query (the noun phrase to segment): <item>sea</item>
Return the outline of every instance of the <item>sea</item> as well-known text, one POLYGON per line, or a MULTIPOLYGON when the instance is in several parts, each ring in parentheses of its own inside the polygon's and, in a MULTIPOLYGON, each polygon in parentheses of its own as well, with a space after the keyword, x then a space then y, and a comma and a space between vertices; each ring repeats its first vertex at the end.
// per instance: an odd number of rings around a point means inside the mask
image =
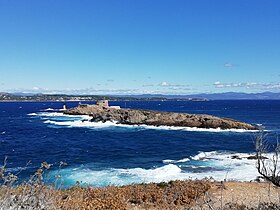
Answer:
MULTIPOLYGON (((255 153, 255 137, 261 134, 257 131, 209 129, 157 126, 148 126, 144 125, 136 126, 121 125, 112 122, 100 123, 88 122, 89 116, 75 116, 65 115, 61 112, 64 102, 0 102, 0 167, 5 165, 9 173, 16 174, 19 178, 19 182, 29 179, 36 171, 42 162, 46 162, 52 165, 44 174, 45 183, 51 183, 60 178, 62 186, 66 188, 79 184, 85 186, 101 187, 111 185, 123 186, 128 184, 141 183, 160 182, 173 180, 196 179, 234 180, 245 181, 255 180, 259 175, 256 169, 256 160, 246 159, 255 153)), ((214 115, 220 117, 230 118, 262 126, 266 135, 265 140, 268 145, 269 152, 268 156, 272 155, 273 148, 277 141, 280 131, 280 100, 215 100, 213 101, 109 101, 110 105, 120 106, 124 108, 154 110, 172 112, 206 114, 214 115)), ((67 108, 78 106, 78 102, 66 102, 67 108)), ((82 102, 92 104, 96 102, 82 102)))

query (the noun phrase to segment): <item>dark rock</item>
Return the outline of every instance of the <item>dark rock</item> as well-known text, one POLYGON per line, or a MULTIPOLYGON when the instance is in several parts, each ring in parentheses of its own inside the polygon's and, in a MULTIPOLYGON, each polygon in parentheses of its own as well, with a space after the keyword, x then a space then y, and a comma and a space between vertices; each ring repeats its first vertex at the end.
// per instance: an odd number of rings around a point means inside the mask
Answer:
POLYGON ((231 159, 235 159, 242 160, 242 158, 241 158, 237 155, 233 155, 232 154, 231 159))
MULTIPOLYGON (((250 160, 257 160, 258 159, 257 155, 251 155, 253 156, 248 156, 247 159, 250 160)), ((268 158, 264 156, 261 156, 258 158, 263 159, 268 159, 268 158)))

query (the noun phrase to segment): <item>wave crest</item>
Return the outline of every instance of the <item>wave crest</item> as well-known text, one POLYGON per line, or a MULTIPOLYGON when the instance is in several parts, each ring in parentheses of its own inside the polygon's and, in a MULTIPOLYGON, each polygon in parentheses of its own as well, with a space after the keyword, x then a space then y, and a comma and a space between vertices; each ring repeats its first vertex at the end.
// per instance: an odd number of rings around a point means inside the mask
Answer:
MULTIPOLYGON (((81 120, 78 120, 74 121, 66 121, 62 123, 58 121, 45 121, 45 123, 48 123, 56 125, 61 125, 71 127, 84 127, 91 128, 114 127, 135 128, 147 129, 162 130, 176 130, 180 131, 199 132, 236 132, 240 133, 255 132, 259 132, 256 130, 234 129, 230 129, 212 128, 206 128, 188 127, 184 127, 166 126, 162 126, 140 125, 132 125, 120 124, 116 122, 112 122, 108 121, 103 123, 104 122, 93 122, 81 120)), ((62 115, 60 116, 75 117, 81 117, 86 120, 89 120, 90 118, 89 116, 69 115, 62 115)), ((43 114, 45 115, 40 115, 43 116, 55 116, 55 115, 43 114)), ((49 113, 52 114, 54 113, 49 113)))
MULTIPOLYGON (((91 165, 83 166, 75 168, 69 168, 59 171, 65 181, 65 184, 69 186, 73 185, 78 181, 88 185, 98 186, 117 185, 123 185, 139 183, 149 183, 153 182, 157 183, 162 182, 166 182, 172 180, 201 179, 208 178, 212 178, 217 181, 221 181, 225 179, 239 181, 251 181, 256 179, 259 175, 256 168, 256 160, 248 159, 254 153, 239 153, 227 152, 211 151, 209 152, 199 152, 197 155, 179 160, 164 160, 165 165, 150 169, 140 168, 118 169, 114 168, 108 169, 98 169, 91 165), (239 158, 233 158, 237 156, 239 158)), ((272 154, 268 154, 268 158, 272 158, 272 154)))

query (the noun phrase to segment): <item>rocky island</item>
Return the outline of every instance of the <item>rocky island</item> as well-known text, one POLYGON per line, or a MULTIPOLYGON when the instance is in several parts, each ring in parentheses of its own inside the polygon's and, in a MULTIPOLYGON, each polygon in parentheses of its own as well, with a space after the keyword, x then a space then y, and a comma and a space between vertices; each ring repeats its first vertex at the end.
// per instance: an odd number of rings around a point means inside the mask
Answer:
POLYGON ((216 117, 214 116, 203 114, 189 114, 185 113, 163 112, 148 110, 121 108, 118 106, 109 106, 108 101, 106 100, 100 100, 102 101, 97 101, 96 105, 81 104, 77 107, 64 110, 64 114, 75 115, 88 115, 92 117, 91 122, 108 122, 106 121, 116 122, 121 124, 134 125, 141 125, 164 126, 188 127, 207 128, 234 129, 254 130, 258 130, 257 126, 232 119, 216 117))

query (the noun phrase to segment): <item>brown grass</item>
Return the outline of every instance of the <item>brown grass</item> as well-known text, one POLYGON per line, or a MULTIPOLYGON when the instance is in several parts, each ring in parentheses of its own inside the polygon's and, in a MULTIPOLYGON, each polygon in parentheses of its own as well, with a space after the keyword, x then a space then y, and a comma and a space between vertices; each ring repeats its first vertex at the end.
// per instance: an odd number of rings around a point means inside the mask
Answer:
POLYGON ((155 183, 130 185, 122 187, 117 187, 113 186, 102 188, 88 188, 76 187, 60 192, 60 196, 57 202, 59 208, 64 209, 98 210, 109 209, 115 210, 138 209, 181 209, 184 207, 189 207, 210 188, 210 184, 205 181, 171 181, 173 182, 156 184, 155 183))

